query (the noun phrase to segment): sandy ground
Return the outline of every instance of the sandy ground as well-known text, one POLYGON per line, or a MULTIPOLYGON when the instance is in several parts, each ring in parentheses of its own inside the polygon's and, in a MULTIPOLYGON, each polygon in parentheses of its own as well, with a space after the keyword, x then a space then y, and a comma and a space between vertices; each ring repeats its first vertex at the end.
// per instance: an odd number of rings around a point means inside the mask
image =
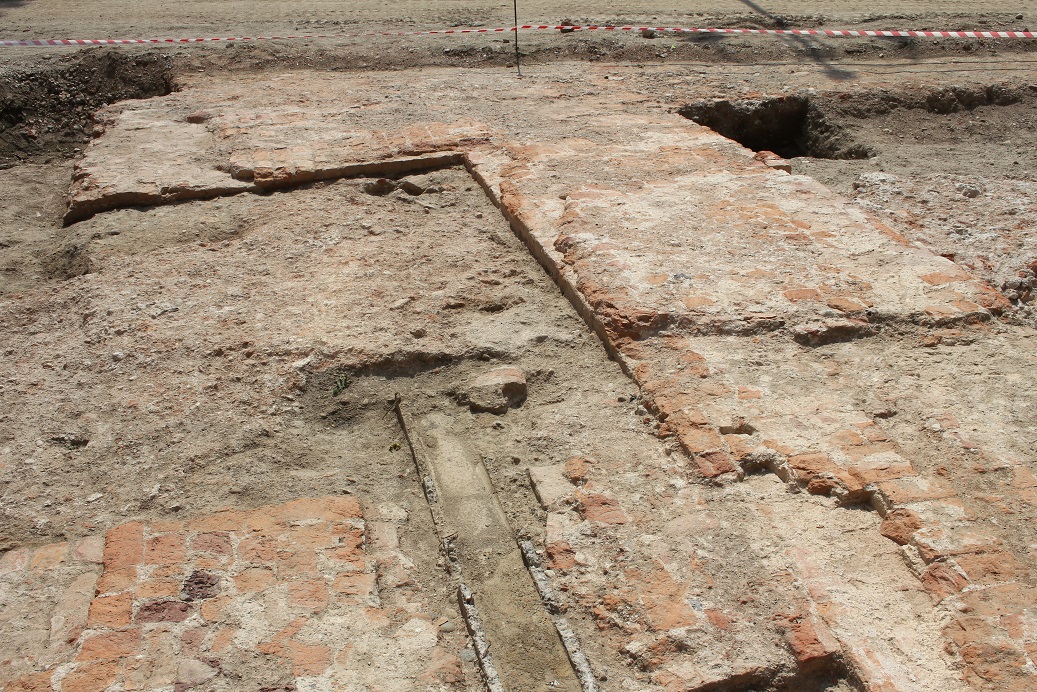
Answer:
MULTIPOLYGON (((486 25, 511 26, 513 15, 511 3, 495 2, 405 0, 391 5, 313 0, 302 2, 206 2, 199 0, 184 2, 151 1, 144 3, 107 0, 86 5, 55 0, 5 0, 0 9, 5 33, 73 32, 82 37, 94 30, 105 36, 150 34, 169 35, 172 31, 221 29, 236 34, 291 28, 325 26, 338 27, 342 30, 486 25)), ((518 3, 520 23, 559 22, 567 18, 580 23, 639 23, 651 20, 654 25, 702 25, 702 19, 737 19, 759 22, 778 17, 845 23, 878 20, 914 23, 943 19, 959 26, 963 16, 975 15, 975 4, 961 0, 944 0, 940 2, 876 2, 865 8, 853 3, 830 1, 779 0, 756 3, 749 0, 712 0, 690 4, 669 2, 616 3, 599 1, 558 3, 541 0, 523 0, 518 3)), ((997 3, 985 8, 983 22, 1021 22, 1020 29, 1028 19, 1024 8, 1015 3, 997 3)))

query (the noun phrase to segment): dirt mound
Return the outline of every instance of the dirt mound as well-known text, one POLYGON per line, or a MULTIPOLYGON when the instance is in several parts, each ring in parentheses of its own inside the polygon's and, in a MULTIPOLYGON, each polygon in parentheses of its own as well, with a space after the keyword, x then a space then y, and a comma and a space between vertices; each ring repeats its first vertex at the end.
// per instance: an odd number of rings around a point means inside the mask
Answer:
POLYGON ((20 162, 43 160, 56 156, 70 156, 92 136, 92 114, 98 109, 116 101, 165 95, 174 90, 171 57, 154 52, 134 53, 118 49, 95 49, 57 57, 43 69, 0 70, 0 168, 8 168, 20 162))

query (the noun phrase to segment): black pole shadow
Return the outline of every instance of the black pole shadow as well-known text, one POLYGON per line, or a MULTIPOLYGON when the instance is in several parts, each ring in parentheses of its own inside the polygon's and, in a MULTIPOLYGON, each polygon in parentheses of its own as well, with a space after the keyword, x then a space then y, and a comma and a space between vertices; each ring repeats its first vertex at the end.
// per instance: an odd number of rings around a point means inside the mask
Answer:
MULTIPOLYGON (((837 81, 845 81, 854 79, 859 75, 855 72, 838 67, 825 58, 823 54, 824 46, 817 38, 810 36, 785 34, 777 36, 789 43, 794 44, 811 58, 818 66, 822 68, 828 77, 837 81)), ((779 28, 784 28, 787 24, 784 18, 773 14, 751 0, 738 0, 754 12, 763 16, 770 20, 779 28)), ((705 34, 700 36, 716 37, 715 41, 731 36, 723 34, 705 34)), ((703 43, 710 42, 698 39, 691 40, 703 43)))

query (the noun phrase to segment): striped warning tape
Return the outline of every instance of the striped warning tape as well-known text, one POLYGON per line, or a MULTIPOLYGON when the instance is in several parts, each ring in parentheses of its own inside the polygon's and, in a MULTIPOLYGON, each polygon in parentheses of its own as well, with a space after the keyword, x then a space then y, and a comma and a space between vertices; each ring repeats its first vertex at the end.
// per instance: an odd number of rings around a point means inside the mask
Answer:
POLYGON ((309 34, 274 36, 116 39, 48 39, 0 40, 0 47, 23 47, 163 44, 182 44, 279 40, 293 40, 390 36, 420 36, 514 32, 521 30, 597 31, 639 32, 645 31, 696 34, 786 35, 799 36, 908 38, 955 38, 1030 39, 1037 38, 1037 32, 1025 31, 932 31, 898 30, 778 29, 652 27, 581 25, 523 25, 516 27, 480 28, 388 32, 309 34))

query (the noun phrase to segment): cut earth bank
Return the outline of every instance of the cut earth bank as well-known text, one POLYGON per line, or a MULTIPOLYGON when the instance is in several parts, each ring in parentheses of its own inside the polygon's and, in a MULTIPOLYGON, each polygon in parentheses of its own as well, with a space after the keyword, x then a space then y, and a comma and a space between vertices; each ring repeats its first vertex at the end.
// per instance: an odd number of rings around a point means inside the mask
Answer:
MULTIPOLYGON (((810 178, 771 169, 746 150, 671 110, 717 93, 755 101, 811 88, 817 77, 806 70, 768 87, 670 69, 556 64, 539 68, 520 82, 490 70, 338 75, 307 73, 188 79, 176 94, 108 107, 72 179, 58 251, 2 302, 4 528, 2 650, 7 689, 196 689, 481 688, 491 659, 508 689, 1031 689, 1036 681, 1034 395, 1025 384, 1034 364, 1030 311, 1018 290, 1012 301, 983 263, 963 266, 913 241, 934 242, 897 218, 881 219, 810 178), (502 415, 478 410, 476 382, 494 372, 520 391, 502 415), (482 627, 475 630, 468 601, 454 596, 461 580, 472 588, 482 627)), ((1021 231, 1018 243, 992 244, 1025 280, 1032 245, 1021 231)), ((3 186, 61 174, 37 164, 12 168, 3 186)), ((861 93, 888 88, 888 76, 877 70, 858 76, 861 93)), ((1023 81, 1006 85, 1020 110, 1030 103, 1023 81)), ((947 84, 918 76, 913 88, 938 94, 947 84)), ((973 93, 992 77, 973 72, 962 93, 973 93)))

